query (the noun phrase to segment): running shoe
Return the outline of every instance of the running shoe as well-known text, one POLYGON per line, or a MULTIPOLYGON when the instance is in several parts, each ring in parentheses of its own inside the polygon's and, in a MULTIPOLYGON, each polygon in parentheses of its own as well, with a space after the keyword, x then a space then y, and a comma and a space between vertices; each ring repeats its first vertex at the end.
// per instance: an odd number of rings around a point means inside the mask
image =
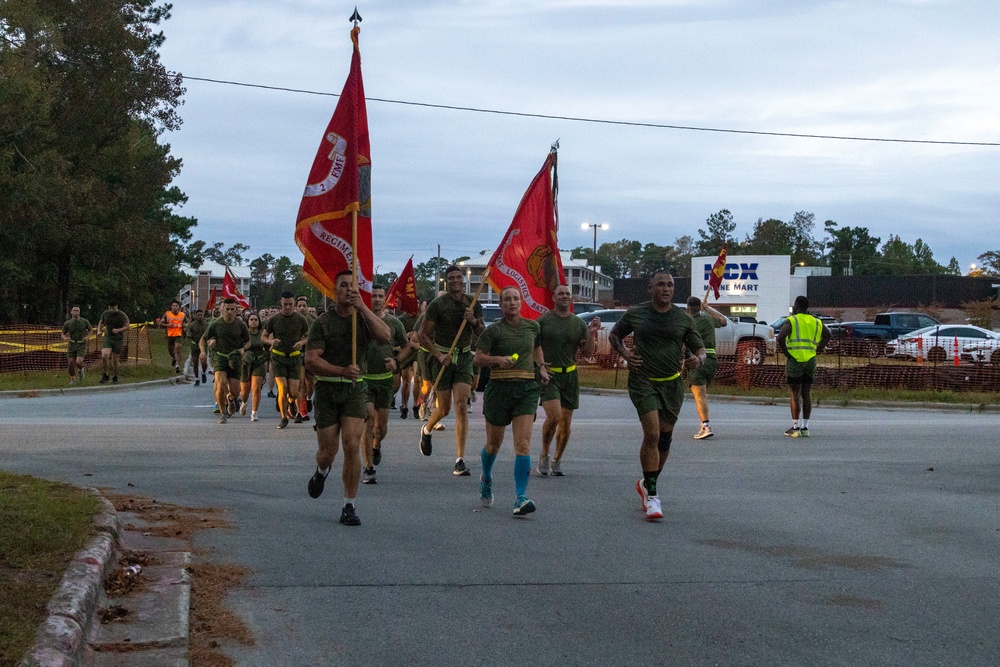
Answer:
POLYGON ((477 395, 475 390, 473 390, 470 395, 470 399, 473 403, 477 402, 477 395))
POLYGON ((284 429, 288 427, 289 421, 287 418, 282 418, 278 426, 277 425, 277 429, 284 429))
POLYGON ((259 421, 259 419, 257 411, 251 411, 251 416, 250 420, 251 422, 255 422, 259 421))
POLYGON ((225 414, 220 414, 218 421, 219 424, 226 424, 228 420, 227 415, 225 414))
POLYGON ((531 500, 524 496, 517 496, 513 510, 513 516, 523 516, 533 512, 536 510, 535 504, 531 500))
POLYGON ((175 365, 175 373, 178 374, 181 372, 179 366, 175 365))
POLYGON ((244 400, 240 399, 239 404, 239 411, 242 416, 245 416, 247 411, 247 404, 244 400))
POLYGON ((275 398, 277 397, 275 393, 273 391, 269 390, 267 394, 267 397, 270 398, 275 398))
POLYGON ((318 498, 322 495, 324 488, 326 477, 317 469, 314 474, 310 479, 308 483, 308 495, 313 498, 318 498))
POLYGON ((809 432, 808 428, 802 427, 804 428, 800 428, 798 437, 802 438, 806 438, 809 437, 809 432))
POLYGON ((382 458, 381 446, 373 447, 373 465, 377 466, 380 465, 382 458))
POLYGON ((213 414, 221 414, 221 411, 217 402, 216 404, 215 402, 214 407, 213 414))
POLYGON ((340 519, 340 523, 350 526, 357 526, 362 523, 356 514, 353 504, 349 503, 343 507, 340 519))
POLYGON ((425 405, 421 404, 419 407, 419 419, 422 421, 428 421, 428 416, 427 411, 425 405))
POLYGON ((640 495, 642 508, 645 510, 646 506, 646 500, 648 496, 644 483, 644 479, 639 479, 636 483, 636 489, 639 495, 640 495))
POLYGON ((424 432, 423 427, 421 427, 420 434, 420 440, 419 444, 420 452, 425 456, 430 456, 432 452, 432 435, 424 432))
POLYGON ((407 419, 408 417, 408 413, 409 411, 407 406, 404 406, 400 408, 400 418, 403 419, 407 419))
POLYGON ((439 422, 434 425, 433 430, 436 431, 440 431, 445 430, 445 426, 443 422, 439 422))
POLYGON ((470 476, 471 472, 466 465, 463 459, 459 458, 456 462, 454 467, 453 474, 457 476, 470 476))
POLYGON ((391 410, 396 410, 397 406, 395 396, 393 396, 390 407, 391 410))
POLYGON ((200 386, 200 380, 196 377, 194 381, 194 386, 196 387, 200 386))
POLYGON ((116 375, 112 377, 112 384, 117 384, 119 383, 119 379, 117 375, 116 375))
POLYGON ((550 471, 551 476, 564 476, 564 474, 561 470, 561 465, 560 460, 554 458, 551 462, 551 466, 550 471))
POLYGON ((302 414, 300 415, 303 422, 307 422, 310 421, 310 418, 308 414, 302 414))
POLYGON ((301 414, 296 413, 295 417, 294 418, 294 422, 295 424, 299 424, 303 423, 303 420, 301 414))
POLYGON ((657 496, 647 496, 644 503, 645 516, 647 521, 652 521, 662 519, 663 515, 660 501, 657 496))
POLYGON ((69 386, 73 386, 76 385, 76 380, 72 378, 69 381, 69 386))
POLYGON ((694 439, 705 439, 713 436, 714 434, 710 426, 706 424, 702 424, 700 430, 694 435, 694 439))
POLYGON ((480 480, 481 480, 480 489, 480 497, 481 503, 484 507, 488 507, 492 505, 494 501, 494 495, 492 489, 492 480, 488 481, 481 475, 480 480))
POLYGON ((81 383, 86 378, 86 373, 85 368, 81 367, 78 370, 78 378, 81 383))
POLYGON ((239 407, 235 398, 230 398, 228 409, 228 414, 231 416, 235 414, 239 409, 239 407))
POLYGON ((313 399, 311 398, 307 398, 306 401, 306 408, 307 412, 312 412, 313 410, 313 399))
POLYGON ((784 434, 786 436, 795 438, 800 437, 800 429, 793 427, 791 427, 785 431, 784 434))
POLYGON ((110 376, 109 375, 105 373, 104 375, 103 373, 99 382, 100 384, 104 384, 108 382, 110 380, 110 376))
POLYGON ((376 472, 374 467, 370 467, 364 469, 362 477, 362 484, 377 484, 376 476, 376 472))
POLYGON ((205 384, 206 382, 207 384, 207 377, 205 372, 202 372, 201 375, 201 383, 205 384))
POLYGON ((467 413, 471 414, 473 411, 471 403, 471 398, 467 403, 467 413))
POLYGON ((548 476, 550 471, 550 457, 547 455, 540 455, 537 466, 537 473, 541 476, 548 476))

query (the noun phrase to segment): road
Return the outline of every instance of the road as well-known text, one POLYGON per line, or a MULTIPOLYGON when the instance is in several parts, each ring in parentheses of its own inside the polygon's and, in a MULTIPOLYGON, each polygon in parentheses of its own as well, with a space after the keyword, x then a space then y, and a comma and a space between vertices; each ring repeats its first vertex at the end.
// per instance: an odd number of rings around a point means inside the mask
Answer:
POLYGON ((358 500, 361 528, 337 523, 342 499, 336 473, 318 501, 305 495, 315 452, 314 432, 305 425, 278 431, 272 402, 256 425, 241 417, 219 426, 211 413, 210 388, 187 386, 0 401, 0 464, 4 469, 191 506, 228 508, 234 529, 200 532, 198 542, 212 562, 243 564, 253 573, 227 602, 256 635, 254 647, 226 646, 239 665, 652 665, 989 665, 1000 656, 996 627, 1000 609, 1000 415, 817 408, 806 440, 784 438, 788 407, 712 403, 715 438, 701 443, 690 438, 698 426, 692 403, 686 403, 672 455, 659 486, 667 519, 646 524, 637 495, 639 423, 626 396, 583 396, 562 478, 532 478, 529 491, 539 510, 525 519, 511 517, 513 453, 508 438, 495 469, 497 504, 485 510, 478 505, 478 451, 485 438, 479 403, 470 417, 470 477, 454 478, 452 420, 434 439, 434 456, 425 459, 417 450, 417 422, 392 416, 377 486, 362 486, 358 500))

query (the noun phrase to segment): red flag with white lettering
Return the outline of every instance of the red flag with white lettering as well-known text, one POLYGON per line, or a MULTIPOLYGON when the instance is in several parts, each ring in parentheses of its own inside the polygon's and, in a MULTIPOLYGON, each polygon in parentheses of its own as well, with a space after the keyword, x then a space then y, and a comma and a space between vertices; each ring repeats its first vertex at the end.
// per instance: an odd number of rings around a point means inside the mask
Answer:
POLYGON ((238 290, 235 278, 228 267, 226 267, 222 288, 222 298, 234 298, 241 307, 245 309, 250 307, 249 301, 238 290))
POLYGON ((413 264, 411 256, 401 273, 389 289, 386 295, 386 308, 400 308, 405 312, 411 315, 416 315, 419 310, 419 302, 417 296, 415 276, 413 264))
POLYGON ((295 239, 304 256, 303 272, 307 279, 330 298, 335 298, 335 276, 355 266, 359 288, 366 303, 370 305, 373 267, 370 183, 370 148, 358 37, 360 29, 355 26, 351 32, 353 51, 350 71, 334 113, 326 129, 310 171, 297 216, 295 239), (355 243, 352 217, 356 214, 357 222, 355 243))
POLYGON ((487 279, 491 286, 498 292, 507 287, 517 287, 522 297, 521 317, 535 320, 554 306, 553 293, 557 286, 565 282, 557 240, 558 225, 556 172, 557 156, 554 148, 548 155, 542 168, 534 178, 524 195, 502 242, 489 261, 487 279))

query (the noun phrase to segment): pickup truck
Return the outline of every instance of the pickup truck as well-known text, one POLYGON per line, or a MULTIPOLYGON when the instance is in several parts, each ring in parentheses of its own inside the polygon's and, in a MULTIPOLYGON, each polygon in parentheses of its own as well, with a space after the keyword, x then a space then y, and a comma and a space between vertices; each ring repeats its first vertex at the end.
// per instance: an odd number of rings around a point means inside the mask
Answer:
POLYGON ((848 322, 826 325, 832 334, 826 351, 835 353, 839 351, 848 354, 856 354, 872 358, 880 356, 884 353, 886 342, 921 328, 941 324, 937 320, 923 313, 891 312, 876 314, 874 322, 848 322))

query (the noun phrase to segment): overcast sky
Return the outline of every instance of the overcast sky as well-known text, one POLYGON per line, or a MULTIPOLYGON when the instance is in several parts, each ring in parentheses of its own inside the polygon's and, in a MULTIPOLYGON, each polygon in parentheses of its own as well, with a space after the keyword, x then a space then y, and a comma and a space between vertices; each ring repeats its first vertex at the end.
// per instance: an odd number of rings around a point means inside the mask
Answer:
MULTIPOLYGON (((758 217, 790 220, 797 210, 812 211, 821 237, 823 220, 869 228, 874 236, 924 240, 942 265, 955 255, 966 272, 979 253, 1000 249, 1000 147, 824 140, 628 126, 448 110, 376 101, 380 99, 591 119, 768 132, 964 142, 1000 142, 1000 7, 996 0, 619 0, 398 0, 361 3, 361 51, 371 139, 375 265, 397 273, 412 253, 416 263, 440 252, 447 259, 494 250, 553 141, 559 138, 560 248, 592 245, 594 233, 580 229, 581 222, 608 222, 597 243, 624 238, 667 245, 683 234, 696 237, 709 215, 725 208, 734 213, 739 239, 750 233, 758 217)), ((180 213, 198 218, 195 238, 250 245, 250 258, 266 253, 303 259, 293 240, 295 217, 309 168, 338 98, 187 80, 182 129, 164 136, 185 165, 176 183, 190 198, 180 213)), ((350 64, 349 18, 355 4, 320 0, 175 0, 162 51, 163 65, 184 75, 339 94, 350 64)))

